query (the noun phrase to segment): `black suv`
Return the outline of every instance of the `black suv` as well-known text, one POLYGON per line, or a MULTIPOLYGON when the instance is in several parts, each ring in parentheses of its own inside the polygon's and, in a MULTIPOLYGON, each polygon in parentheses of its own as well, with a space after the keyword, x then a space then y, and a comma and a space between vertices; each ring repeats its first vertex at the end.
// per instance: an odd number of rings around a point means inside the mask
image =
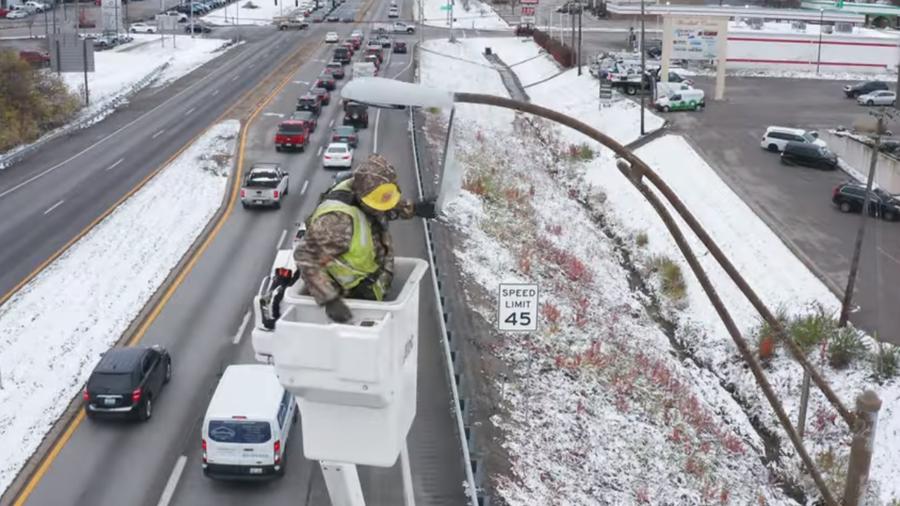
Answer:
POLYGON ((885 90, 889 90, 888 86, 885 82, 877 81, 868 81, 866 82, 859 83, 852 85, 844 85, 843 90, 847 98, 854 98, 874 91, 885 90))
POLYGON ((172 373, 172 361, 167 351, 159 345, 150 347, 135 347, 113 348, 105 352, 88 379, 83 395, 85 413, 90 418, 103 415, 115 416, 120 415, 135 417, 142 421, 148 420, 152 414, 152 402, 158 398, 164 384, 170 381, 172 373))
POLYGON ((339 62, 343 64, 347 64, 351 62, 352 56, 349 49, 344 47, 339 47, 334 49, 333 57, 333 61, 339 62))
POLYGON ((343 103, 344 112, 343 125, 351 125, 357 128, 368 128, 368 115, 367 106, 358 102, 348 101, 343 103))
POLYGON ((811 143, 790 141, 786 143, 785 148, 781 154, 781 163, 785 165, 797 165, 826 170, 835 170, 838 166, 838 159, 836 155, 825 147, 811 143))
MULTIPOLYGON (((843 212, 861 212, 865 197, 865 185, 853 182, 847 182, 839 185, 834 188, 831 201, 843 212)), ((900 200, 880 189, 873 189, 870 196, 869 211, 870 216, 879 216, 888 221, 895 221, 900 219, 900 200)))
POLYGON ((312 112, 316 117, 321 113, 320 100, 316 96, 308 93, 299 98, 296 107, 296 111, 308 111, 312 112))

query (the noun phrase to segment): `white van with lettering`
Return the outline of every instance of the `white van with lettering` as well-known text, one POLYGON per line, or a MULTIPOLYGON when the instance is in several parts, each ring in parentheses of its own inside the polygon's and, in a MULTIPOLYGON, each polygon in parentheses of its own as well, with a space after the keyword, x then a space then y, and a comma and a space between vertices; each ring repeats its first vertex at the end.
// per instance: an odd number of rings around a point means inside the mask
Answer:
POLYGON ((204 475, 216 479, 258 479, 279 477, 283 475, 285 467, 285 452, 291 428, 296 422, 298 410, 294 397, 283 389, 277 378, 273 366, 267 365, 246 364, 227 367, 210 402, 202 425, 202 464, 204 475))

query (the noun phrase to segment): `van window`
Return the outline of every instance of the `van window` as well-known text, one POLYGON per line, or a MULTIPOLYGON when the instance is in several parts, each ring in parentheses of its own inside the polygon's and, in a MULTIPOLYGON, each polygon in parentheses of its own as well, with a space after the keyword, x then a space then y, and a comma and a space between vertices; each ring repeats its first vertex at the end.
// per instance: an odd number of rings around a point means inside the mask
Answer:
POLYGON ((280 404, 278 414, 277 416, 279 427, 285 427, 285 419, 287 415, 289 408, 291 400, 291 395, 289 392, 285 391, 280 404))
POLYGON ((254 444, 265 443, 271 439, 271 428, 269 422, 259 421, 227 420, 211 420, 209 423, 208 432, 209 436, 212 441, 224 443, 239 443, 254 444))
POLYGON ((678 101, 682 100, 682 99, 681 95, 677 94, 670 96, 670 100, 674 101, 678 101))

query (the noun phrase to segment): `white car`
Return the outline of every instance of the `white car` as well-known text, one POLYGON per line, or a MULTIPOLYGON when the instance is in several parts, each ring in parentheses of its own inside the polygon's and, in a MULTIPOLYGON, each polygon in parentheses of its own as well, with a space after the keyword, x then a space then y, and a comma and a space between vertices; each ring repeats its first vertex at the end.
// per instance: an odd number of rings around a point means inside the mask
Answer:
POLYGON ((337 33, 338 32, 327 32, 325 36, 325 42, 328 43, 335 43, 339 42, 339 37, 337 33))
POLYGON ((137 22, 139 23, 132 23, 129 28, 130 32, 135 33, 157 33, 157 27, 146 23, 137 22))
POLYGON ((50 9, 49 5, 42 2, 37 1, 33 0, 28 0, 24 5, 33 9, 37 12, 42 12, 46 11, 50 9))
POLYGON ((823 140, 819 139, 817 132, 800 129, 776 126, 771 126, 767 128, 760 144, 762 148, 772 152, 780 152, 784 150, 785 146, 788 142, 811 143, 823 147, 827 147, 827 145, 823 140))
POLYGON ((894 92, 887 90, 878 90, 857 97, 857 101, 859 105, 865 105, 869 106, 878 105, 886 105, 890 106, 894 105, 896 99, 896 95, 894 92))
POLYGON ((399 9, 396 7, 391 7, 389 10, 388 17, 391 18, 398 18, 399 16, 399 9))
POLYGON ((344 168, 348 169, 352 167, 353 155, 353 150, 347 143, 338 142, 334 143, 330 143, 323 153, 323 168, 344 168))
POLYGON ((20 19, 25 18, 29 16, 29 12, 23 9, 19 9, 15 10, 12 10, 7 13, 6 16, 7 19, 20 19))

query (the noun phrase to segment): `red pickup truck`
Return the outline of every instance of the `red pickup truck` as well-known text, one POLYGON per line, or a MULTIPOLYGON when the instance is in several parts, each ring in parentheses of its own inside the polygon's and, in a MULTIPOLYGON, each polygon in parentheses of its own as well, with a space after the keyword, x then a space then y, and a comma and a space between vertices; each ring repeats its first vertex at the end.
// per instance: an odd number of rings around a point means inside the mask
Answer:
POLYGON ((287 120, 280 123, 275 136, 275 141, 276 151, 280 151, 284 149, 295 149, 304 150, 309 141, 309 129, 305 122, 291 120, 287 120))
POLYGON ((48 53, 44 52, 36 51, 31 51, 28 50, 24 51, 19 51, 19 58, 25 61, 34 66, 48 66, 50 63, 50 57, 48 53))

